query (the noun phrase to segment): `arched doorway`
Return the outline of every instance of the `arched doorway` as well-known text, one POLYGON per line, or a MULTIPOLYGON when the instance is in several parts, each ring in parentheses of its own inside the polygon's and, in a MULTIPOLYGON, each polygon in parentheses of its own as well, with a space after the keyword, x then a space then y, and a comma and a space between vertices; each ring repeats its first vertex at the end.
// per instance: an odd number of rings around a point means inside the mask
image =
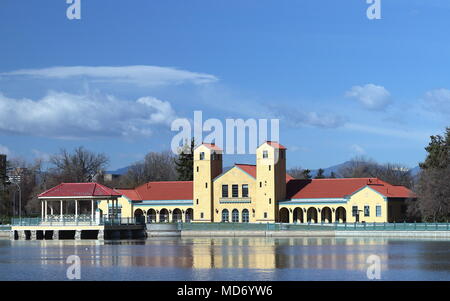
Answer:
POLYGON ((326 223, 331 223, 332 221, 332 213, 330 208, 329 207, 325 207, 321 209, 321 222, 326 223))
POLYGON ((153 209, 149 209, 147 212, 147 223, 155 223, 156 221, 156 211, 153 209))
POLYGON ((164 208, 160 210, 160 221, 161 223, 165 223, 169 222, 169 215, 168 210, 164 208))
POLYGON ((310 207, 307 211, 307 222, 313 223, 317 223, 318 221, 318 216, 317 209, 313 207, 310 207))
POLYGON ((145 223, 145 218, 142 210, 140 209, 136 209, 134 213, 134 215, 136 222, 141 223, 145 223))
POLYGON ((249 223, 249 213, 248 209, 244 209, 242 212, 242 222, 245 223, 249 223))
POLYGON ((286 208, 281 208, 279 212, 279 221, 282 223, 289 223, 289 210, 286 208))
POLYGON ((346 221, 346 212, 345 208, 341 207, 338 207, 336 210, 336 216, 335 221, 341 223, 345 223, 346 221))
POLYGON ((302 208, 298 208, 298 207, 294 209, 293 214, 293 219, 294 223, 303 223, 304 221, 303 216, 303 212, 302 208))
POLYGON ((234 223, 238 223, 239 221, 239 211, 237 209, 233 209, 232 214, 232 222, 234 223))
POLYGON ((173 210, 172 222, 182 222, 182 213, 180 209, 178 208, 177 208, 173 210))
POLYGON ((185 222, 191 222, 192 220, 193 214, 193 210, 194 209, 190 208, 186 210, 185 217, 185 222))
POLYGON ((229 222, 229 213, 228 209, 223 209, 222 212, 222 222, 229 222))

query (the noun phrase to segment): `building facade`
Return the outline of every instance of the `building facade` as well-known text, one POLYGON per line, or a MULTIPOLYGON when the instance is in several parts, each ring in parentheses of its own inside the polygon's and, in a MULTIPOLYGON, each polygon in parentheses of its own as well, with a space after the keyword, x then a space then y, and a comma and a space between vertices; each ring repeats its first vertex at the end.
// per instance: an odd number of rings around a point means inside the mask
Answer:
POLYGON ((194 151, 193 181, 150 182, 133 189, 116 189, 121 196, 115 206, 105 201, 100 201, 98 205, 101 215, 111 215, 123 217, 141 217, 148 222, 218 222, 263 223, 283 222, 289 223, 376 222, 400 222, 406 218, 406 199, 414 197, 411 191, 405 187, 392 185, 376 178, 334 179, 315 179, 303 180, 295 179, 286 173, 286 148, 277 142, 266 141, 256 149, 256 165, 237 164, 223 173, 222 166, 222 150, 213 144, 200 144, 194 151))

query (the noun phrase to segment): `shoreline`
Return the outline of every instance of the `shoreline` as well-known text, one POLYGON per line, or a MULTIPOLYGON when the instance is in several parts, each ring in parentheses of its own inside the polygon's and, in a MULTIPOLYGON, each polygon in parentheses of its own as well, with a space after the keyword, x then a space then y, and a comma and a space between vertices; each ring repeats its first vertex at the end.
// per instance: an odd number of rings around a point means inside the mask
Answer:
MULTIPOLYGON (((276 238, 291 237, 363 237, 371 238, 375 237, 388 238, 450 238, 450 231, 366 231, 319 231, 315 230, 309 231, 240 231, 217 230, 213 231, 208 231, 176 230, 172 231, 168 230, 164 231, 147 231, 147 239, 151 239, 153 237, 180 237, 185 238, 200 237, 204 238, 227 237, 272 237, 276 238)), ((10 239, 10 230, 0 230, 0 238, 6 239, 10 239)))

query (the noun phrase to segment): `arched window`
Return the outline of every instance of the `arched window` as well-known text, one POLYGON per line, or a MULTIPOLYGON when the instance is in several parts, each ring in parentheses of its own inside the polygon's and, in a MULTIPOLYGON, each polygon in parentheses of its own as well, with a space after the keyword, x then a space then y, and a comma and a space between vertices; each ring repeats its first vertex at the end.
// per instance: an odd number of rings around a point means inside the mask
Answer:
POLYGON ((229 211, 226 209, 225 208, 222 212, 222 222, 229 222, 229 211))
POLYGON ((239 211, 236 209, 235 208, 232 212, 232 222, 236 222, 235 223, 239 222, 239 211))
POLYGON ((186 210, 185 217, 185 222, 188 223, 192 221, 193 215, 193 210, 194 209, 190 208, 186 210))
POLYGON ((245 208, 242 212, 242 222, 245 223, 249 223, 249 211, 246 209, 245 208))

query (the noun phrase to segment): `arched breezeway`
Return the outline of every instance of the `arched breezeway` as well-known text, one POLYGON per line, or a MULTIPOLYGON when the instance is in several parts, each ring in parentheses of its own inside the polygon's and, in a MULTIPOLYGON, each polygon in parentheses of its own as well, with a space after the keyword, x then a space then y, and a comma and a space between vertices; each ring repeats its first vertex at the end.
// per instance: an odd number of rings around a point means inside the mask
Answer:
POLYGON ((298 208, 298 207, 294 209, 293 214, 293 222, 296 223, 304 223, 303 212, 302 208, 298 208))
POLYGON ((312 223, 317 223, 318 221, 318 213, 316 208, 312 207, 310 207, 307 211, 307 222, 312 223))
POLYGON ((335 215, 336 215, 335 221, 341 223, 345 223, 346 221, 346 212, 345 208, 341 207, 337 207, 335 215))
POLYGON ((321 222, 324 223, 331 223, 332 221, 332 213, 330 208, 328 207, 323 207, 321 210, 321 222))
POLYGON ((186 210, 185 217, 185 222, 189 223, 190 222, 192 221, 193 215, 193 210, 194 209, 190 208, 186 210))
POLYGON ((164 208, 165 209, 161 209, 159 213, 159 217, 160 217, 159 221, 162 223, 169 222, 169 214, 168 210, 164 208))
POLYGON ((284 223, 289 223, 289 210, 286 208, 281 208, 279 212, 279 222, 284 223))
POLYGON ((182 222, 182 213, 180 209, 178 208, 177 208, 173 210, 172 221, 173 222, 182 222))
POLYGON ((147 223, 155 223, 156 221, 156 211, 153 209, 149 209, 147 212, 147 223))
POLYGON ((136 209, 134 212, 134 216, 137 222, 144 222, 145 219, 143 211, 140 209, 136 209))

